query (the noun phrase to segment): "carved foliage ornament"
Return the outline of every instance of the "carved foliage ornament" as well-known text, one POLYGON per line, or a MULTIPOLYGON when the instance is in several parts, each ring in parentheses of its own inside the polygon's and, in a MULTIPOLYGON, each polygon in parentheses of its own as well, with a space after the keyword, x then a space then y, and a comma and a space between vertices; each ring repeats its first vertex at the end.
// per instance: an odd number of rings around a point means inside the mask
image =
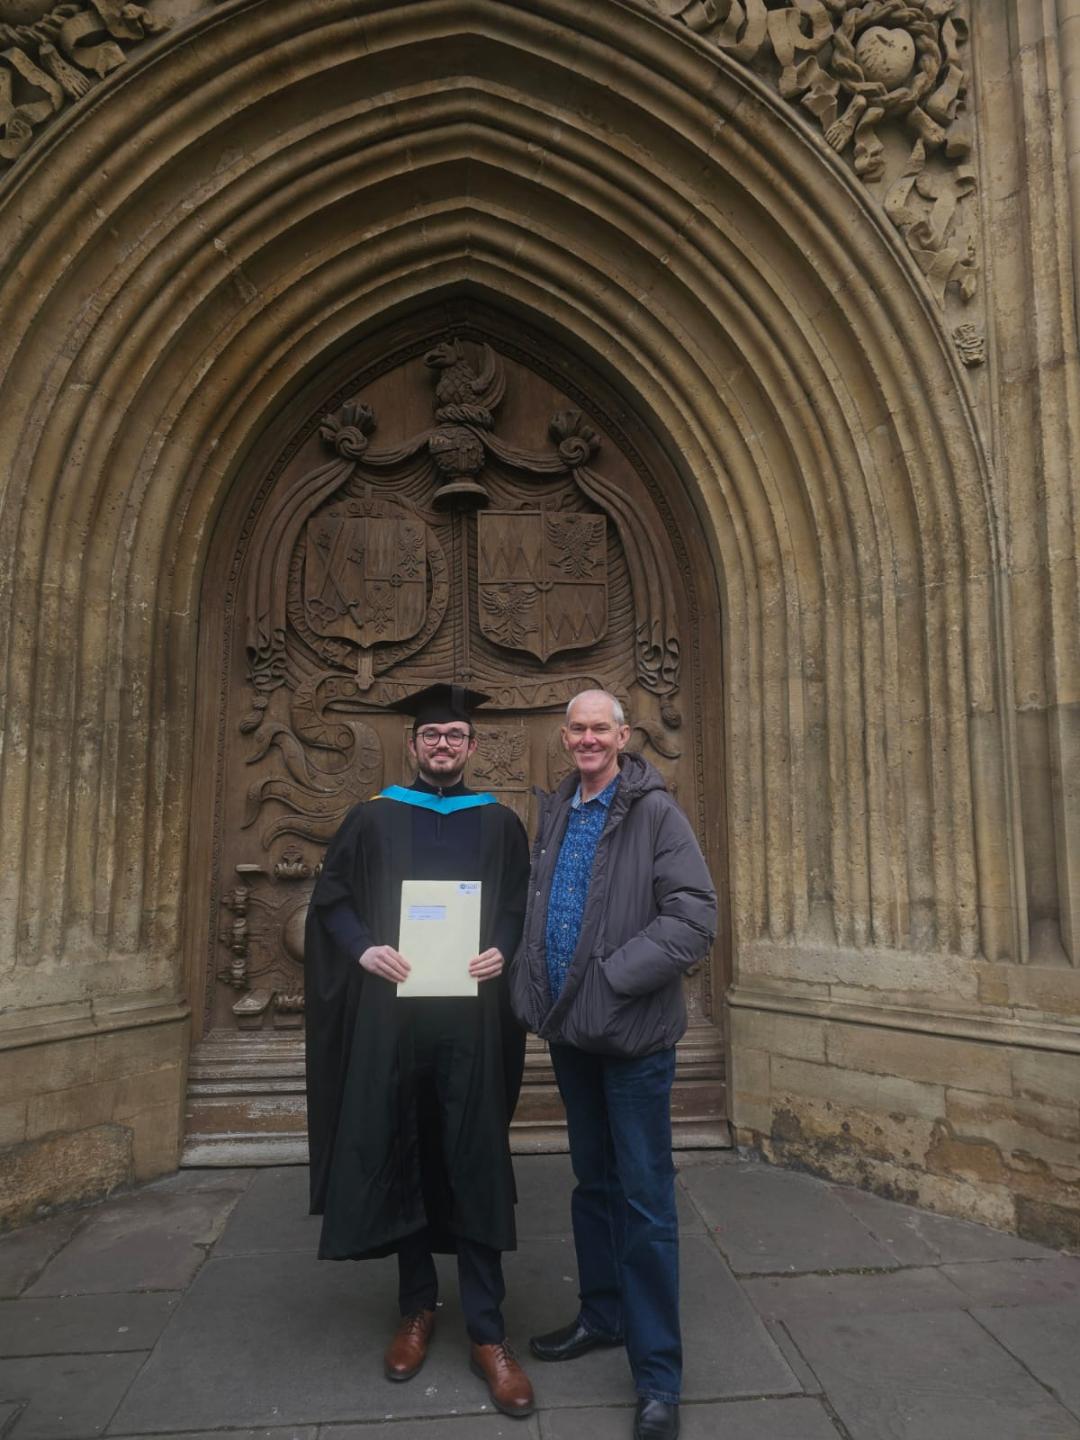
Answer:
POLYGON ((951 287, 966 301, 976 293, 974 242, 961 233, 958 213, 975 192, 975 171, 968 162, 973 141, 965 106, 968 78, 959 54, 969 39, 959 0, 648 0, 657 11, 695 31, 732 58, 774 78, 783 97, 809 111, 822 128, 826 142, 839 154, 850 154, 856 174, 868 183, 883 182, 883 209, 902 234, 940 304, 951 287), (891 158, 886 142, 893 134, 906 140, 907 159, 891 158))
POLYGON ((0 151, 0 168, 13 162, 30 146, 37 132, 69 103, 82 97, 98 81, 124 62, 128 48, 168 28, 168 22, 156 19, 146 7, 123 0, 78 0, 49 8, 28 3, 8 8, 5 13, 28 21, 20 24, 0 23, 0 151))

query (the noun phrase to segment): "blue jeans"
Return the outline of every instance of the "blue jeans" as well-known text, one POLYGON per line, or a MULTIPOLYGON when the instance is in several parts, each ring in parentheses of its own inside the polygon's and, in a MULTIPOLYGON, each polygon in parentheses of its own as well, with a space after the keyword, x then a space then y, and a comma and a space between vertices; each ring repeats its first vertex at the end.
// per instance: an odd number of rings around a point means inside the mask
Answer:
POLYGON ((594 1333, 624 1338, 636 1391, 640 1396, 678 1404, 681 1384, 682 1355, 679 1319, 678 1234, 672 1155, 670 1102, 675 1066, 675 1050, 665 1050, 636 1060, 591 1054, 563 1045, 551 1045, 551 1059, 566 1110, 571 1160, 576 1181, 571 1211, 579 1274, 582 1325, 594 1333))

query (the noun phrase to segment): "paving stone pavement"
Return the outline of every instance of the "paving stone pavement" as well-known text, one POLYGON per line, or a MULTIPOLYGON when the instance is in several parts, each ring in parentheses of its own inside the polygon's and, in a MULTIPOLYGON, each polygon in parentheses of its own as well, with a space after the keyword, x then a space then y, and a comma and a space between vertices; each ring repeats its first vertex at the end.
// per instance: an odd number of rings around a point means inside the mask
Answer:
MULTIPOLYGON (((315 1260, 319 1222, 306 1215, 306 1171, 283 1167, 258 1170, 193 1170, 0 1237, 0 1440, 436 1440, 629 1440, 635 1399, 622 1350, 604 1350, 562 1366, 526 1362, 538 1395, 538 1412, 524 1422, 499 1416, 468 1367, 453 1264, 443 1263, 440 1313, 428 1362, 412 1383, 393 1386, 381 1374, 381 1354, 395 1319, 395 1262, 327 1264, 315 1260)), ((725 1152, 679 1156, 682 1306, 686 1364, 681 1433, 687 1440, 1080 1440, 1080 1260, 984 1228, 922 1212, 725 1152)), ((509 1339, 527 1357, 527 1336, 572 1319, 578 1301, 569 1217, 570 1170, 566 1156, 518 1157, 519 1249, 506 1260, 509 1339)))

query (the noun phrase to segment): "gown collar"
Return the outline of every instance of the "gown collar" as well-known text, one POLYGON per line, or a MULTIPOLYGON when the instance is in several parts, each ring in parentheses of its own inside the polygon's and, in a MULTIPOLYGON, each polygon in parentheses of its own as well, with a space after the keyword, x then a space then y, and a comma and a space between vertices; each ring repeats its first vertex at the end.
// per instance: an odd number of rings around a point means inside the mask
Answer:
POLYGON ((498 803, 494 795, 486 792, 470 792, 461 780, 441 792, 418 776, 410 788, 394 785, 386 787, 377 797, 431 811, 438 814, 447 814, 491 804, 498 803))

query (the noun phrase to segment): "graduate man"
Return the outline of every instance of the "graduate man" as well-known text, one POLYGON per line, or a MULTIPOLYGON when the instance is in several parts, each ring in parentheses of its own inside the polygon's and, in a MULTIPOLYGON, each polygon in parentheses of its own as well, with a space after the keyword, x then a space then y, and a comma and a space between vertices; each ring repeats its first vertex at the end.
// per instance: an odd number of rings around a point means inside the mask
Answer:
POLYGON ((463 771, 477 744, 470 713, 488 697, 455 685, 433 685, 395 706, 415 717, 408 747, 418 770, 411 788, 394 786, 350 811, 329 847, 312 896, 306 928, 306 1052, 312 1213, 323 1214, 319 1258, 358 1259, 398 1255, 400 1324, 384 1356, 385 1375, 393 1381, 412 1379, 424 1363, 434 1324, 438 1282, 433 1252, 456 1252, 461 1300, 470 1341, 472 1369, 487 1382, 495 1407, 509 1416, 526 1416, 535 1408, 532 1387, 505 1341, 501 1252, 515 1248, 515 1192, 507 1132, 522 1078, 525 1036, 510 1013, 503 970, 518 945, 524 916, 529 858, 524 828, 511 810, 463 785, 463 771), (398 997, 397 986, 410 972, 410 957, 397 951, 401 890, 404 879, 481 881, 481 950, 467 965, 478 984, 476 997, 398 997))

